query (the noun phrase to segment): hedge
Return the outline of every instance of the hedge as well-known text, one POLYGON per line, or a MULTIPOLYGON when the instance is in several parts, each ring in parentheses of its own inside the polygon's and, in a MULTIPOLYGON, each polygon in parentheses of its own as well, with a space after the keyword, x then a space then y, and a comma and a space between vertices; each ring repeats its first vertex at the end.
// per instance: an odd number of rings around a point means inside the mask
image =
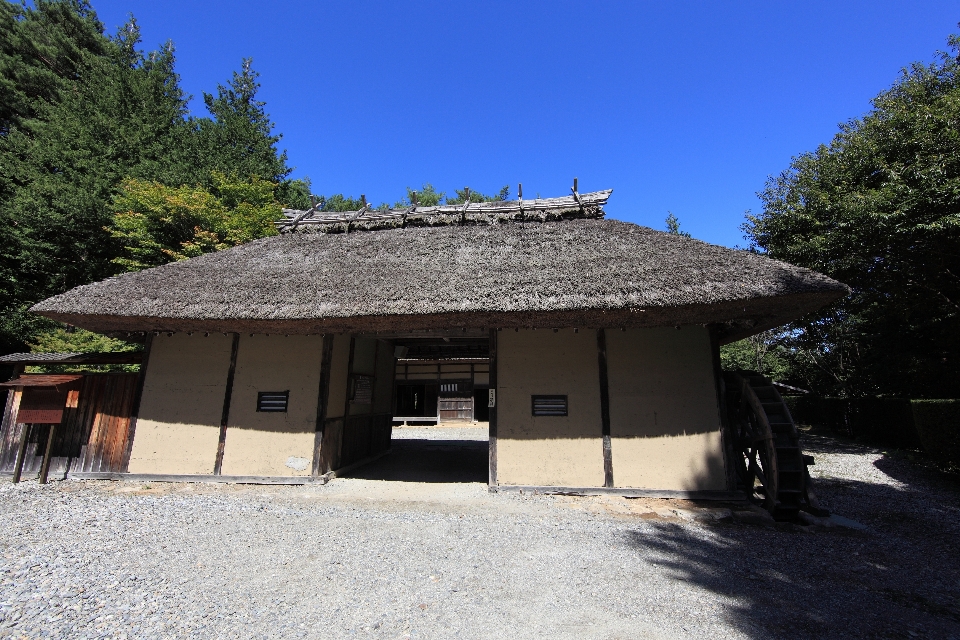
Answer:
POLYGON ((901 398, 872 397, 864 398, 828 398, 809 395, 785 398, 796 423, 828 428, 838 434, 879 445, 901 448, 918 448, 922 445, 914 423, 910 400, 901 398))
POLYGON ((960 466, 960 400, 913 400, 912 405, 914 420, 924 451, 931 457, 941 462, 960 466))

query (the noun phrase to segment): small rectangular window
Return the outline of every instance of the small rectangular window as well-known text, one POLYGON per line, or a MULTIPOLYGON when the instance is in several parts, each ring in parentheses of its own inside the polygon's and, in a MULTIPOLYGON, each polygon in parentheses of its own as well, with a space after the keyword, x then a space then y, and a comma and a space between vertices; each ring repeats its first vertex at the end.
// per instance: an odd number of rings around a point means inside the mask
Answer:
POLYGON ((566 395, 532 395, 532 416, 568 416, 568 403, 566 395))
POLYGON ((289 391, 281 392, 259 392, 257 398, 257 412, 287 412, 288 401, 289 395, 289 391))

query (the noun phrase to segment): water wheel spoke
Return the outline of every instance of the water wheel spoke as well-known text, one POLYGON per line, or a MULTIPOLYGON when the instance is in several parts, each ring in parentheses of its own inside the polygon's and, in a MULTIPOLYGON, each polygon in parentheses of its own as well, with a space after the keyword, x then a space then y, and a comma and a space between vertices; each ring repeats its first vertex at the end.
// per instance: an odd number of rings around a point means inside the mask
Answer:
POLYGON ((788 519, 795 517, 798 510, 807 504, 807 474, 801 477, 801 499, 797 498, 796 474, 787 476, 785 493, 781 495, 780 468, 793 469, 803 462, 800 456, 799 438, 787 406, 770 380, 758 374, 748 372, 742 373, 726 372, 724 378, 730 423, 734 425, 736 446, 740 452, 735 463, 743 488, 751 500, 758 501, 777 518, 788 519), (777 424, 777 441, 774 436, 772 422, 777 424), (782 442, 785 437, 790 442, 782 442))

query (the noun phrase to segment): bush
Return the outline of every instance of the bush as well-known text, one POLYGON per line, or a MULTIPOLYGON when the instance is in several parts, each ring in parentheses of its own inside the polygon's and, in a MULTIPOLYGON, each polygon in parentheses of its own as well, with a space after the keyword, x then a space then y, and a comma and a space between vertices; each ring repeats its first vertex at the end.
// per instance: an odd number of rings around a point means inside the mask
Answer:
POLYGON ((826 398, 810 395, 785 399, 796 423, 830 429, 835 433, 873 444, 901 448, 919 448, 920 442, 914 423, 910 401, 906 399, 878 397, 866 398, 826 398))
POLYGON ((921 444, 914 421, 910 400, 901 398, 887 398, 858 398, 849 400, 850 422, 853 437, 863 441, 897 448, 912 449, 920 448, 921 444))
POLYGON ((912 405, 914 421, 925 452, 932 458, 941 462, 960 466, 960 400, 913 400, 912 405))

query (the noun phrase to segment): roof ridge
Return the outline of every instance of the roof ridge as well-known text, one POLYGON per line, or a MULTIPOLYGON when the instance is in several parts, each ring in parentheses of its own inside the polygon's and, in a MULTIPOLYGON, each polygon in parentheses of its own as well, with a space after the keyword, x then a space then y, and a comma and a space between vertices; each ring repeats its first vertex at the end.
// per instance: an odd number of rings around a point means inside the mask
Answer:
POLYGON ((307 232, 324 233, 336 233, 359 229, 368 230, 393 228, 405 226, 445 226, 459 224, 495 224, 513 221, 539 221, 592 218, 601 219, 605 214, 602 208, 614 190, 609 189, 584 194, 574 193, 569 196, 528 200, 499 201, 381 210, 365 208, 357 211, 333 212, 323 212, 312 208, 307 210, 283 209, 284 219, 274 223, 281 233, 307 232))

